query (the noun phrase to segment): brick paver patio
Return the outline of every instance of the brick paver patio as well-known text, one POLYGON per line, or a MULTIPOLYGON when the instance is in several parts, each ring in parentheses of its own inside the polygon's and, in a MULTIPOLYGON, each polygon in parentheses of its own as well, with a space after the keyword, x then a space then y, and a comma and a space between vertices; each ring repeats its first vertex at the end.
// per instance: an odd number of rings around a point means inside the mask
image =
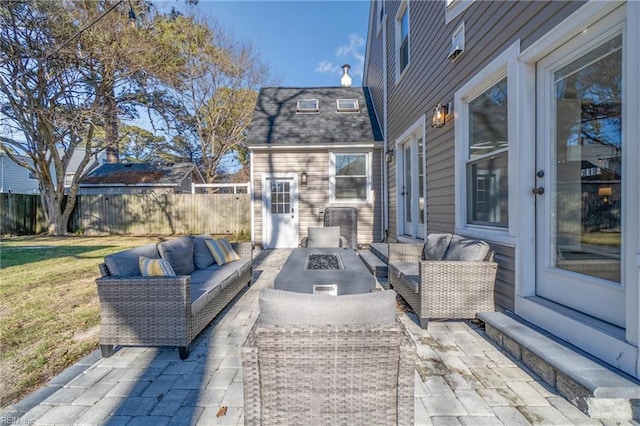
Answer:
MULTIPOLYGON (((110 358, 102 359, 98 350, 50 382, 46 388, 5 410, 1 417, 2 424, 71 425, 107 424, 112 425, 232 425, 243 424, 242 376, 239 349, 257 318, 259 291, 272 285, 290 250, 256 251, 254 266, 254 284, 240 295, 197 339, 187 360, 181 361, 175 348, 121 348, 110 358)), ((493 345, 479 325, 466 321, 430 322, 427 330, 420 329, 415 318, 400 311, 401 320, 407 325, 417 345, 419 357, 415 385, 415 425, 455 425, 602 424, 588 417, 551 389, 531 371, 518 365, 504 352, 493 345)))

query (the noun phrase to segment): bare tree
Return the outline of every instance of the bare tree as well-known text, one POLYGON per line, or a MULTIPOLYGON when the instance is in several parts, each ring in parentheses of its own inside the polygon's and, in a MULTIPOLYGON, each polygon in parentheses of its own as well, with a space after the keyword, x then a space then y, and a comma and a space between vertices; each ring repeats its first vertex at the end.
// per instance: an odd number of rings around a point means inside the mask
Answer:
POLYGON ((86 69, 69 43, 62 44, 77 32, 66 10, 53 3, 45 2, 10 0, 0 3, 0 113, 4 130, 17 136, 18 141, 3 139, 2 150, 13 160, 33 173, 40 181, 42 199, 48 221, 48 232, 56 235, 65 233, 69 217, 75 205, 78 183, 90 168, 94 154, 102 148, 101 142, 96 136, 97 124, 95 119, 101 107, 102 99, 97 90, 98 85, 91 68, 86 69), (68 196, 65 201, 65 176, 73 156, 80 158, 68 196), (21 161, 15 154, 23 154, 30 158, 30 162, 21 161))
POLYGON ((177 16, 172 24, 182 29, 180 37, 173 41, 185 65, 163 81, 172 88, 170 95, 175 99, 172 110, 165 110, 165 117, 171 125, 173 131, 182 137, 182 140, 191 141, 198 149, 198 155, 195 159, 208 183, 215 182, 220 173, 219 166, 224 155, 234 150, 240 150, 244 141, 244 133, 251 119, 257 96, 257 89, 268 77, 268 67, 263 63, 250 45, 238 40, 215 23, 206 24, 198 23, 193 16, 177 16))

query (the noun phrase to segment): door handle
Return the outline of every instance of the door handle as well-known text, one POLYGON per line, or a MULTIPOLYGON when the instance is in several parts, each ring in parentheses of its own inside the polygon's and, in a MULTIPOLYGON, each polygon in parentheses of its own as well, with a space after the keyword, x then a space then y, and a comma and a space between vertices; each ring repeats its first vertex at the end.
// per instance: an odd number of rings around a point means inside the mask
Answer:
POLYGON ((537 195, 541 195, 544 194, 544 188, 542 187, 537 187, 532 190, 533 194, 537 195))

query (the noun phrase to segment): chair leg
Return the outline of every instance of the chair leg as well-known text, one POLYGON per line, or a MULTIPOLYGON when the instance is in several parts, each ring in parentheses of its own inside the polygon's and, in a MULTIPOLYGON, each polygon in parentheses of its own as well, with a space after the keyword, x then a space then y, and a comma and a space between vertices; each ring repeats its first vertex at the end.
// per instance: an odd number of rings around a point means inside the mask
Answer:
POLYGON ((112 356, 114 351, 114 346, 112 345, 100 345, 100 346, 102 357, 107 358, 112 356))
POLYGON ((427 329, 428 325, 428 318, 419 318, 420 322, 420 327, 423 329, 427 329))
POLYGON ((182 347, 178 347, 179 355, 179 356, 181 360, 186 360, 184 359, 188 358, 189 352, 189 347, 187 346, 180 346, 182 347))

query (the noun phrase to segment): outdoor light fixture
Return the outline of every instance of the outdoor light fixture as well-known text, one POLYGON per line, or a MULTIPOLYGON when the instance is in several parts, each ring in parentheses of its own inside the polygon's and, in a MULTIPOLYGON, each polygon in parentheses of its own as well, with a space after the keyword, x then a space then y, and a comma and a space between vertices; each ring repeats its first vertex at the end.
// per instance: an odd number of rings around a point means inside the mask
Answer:
POLYGON ((388 163, 389 163, 393 161, 394 151, 392 148, 390 148, 386 151, 385 156, 385 162, 388 163))
POLYGON ((300 175, 300 183, 302 187, 307 187, 307 174, 306 172, 302 172, 300 175))
POLYGON ((609 201, 609 197, 610 197, 612 193, 612 189, 609 185, 609 187, 600 187, 598 190, 598 194, 601 198, 604 203, 608 203, 609 201))
POLYGON ((444 106, 439 102, 435 107, 433 111, 432 120, 432 128, 442 128, 445 124, 445 119, 448 112, 448 107, 444 106))

